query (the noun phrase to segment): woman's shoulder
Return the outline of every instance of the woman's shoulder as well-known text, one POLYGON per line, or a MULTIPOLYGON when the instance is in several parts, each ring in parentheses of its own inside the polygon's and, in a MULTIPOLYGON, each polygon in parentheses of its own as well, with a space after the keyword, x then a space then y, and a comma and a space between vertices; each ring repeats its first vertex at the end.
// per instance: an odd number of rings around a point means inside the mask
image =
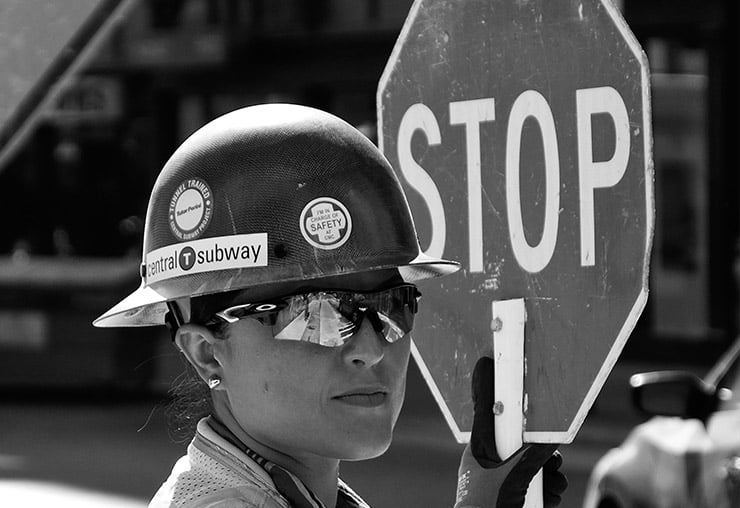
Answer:
POLYGON ((286 508, 287 505, 273 498, 259 494, 255 496, 255 492, 247 489, 239 488, 229 488, 192 498, 183 502, 173 499, 165 497, 158 500, 156 496, 149 505, 149 508, 286 508))
POLYGON ((209 454, 191 444, 186 455, 176 463, 167 481, 162 485, 150 504, 148 508, 289 508, 289 506, 276 490, 264 481, 259 475, 255 474, 247 467, 234 467, 234 462, 219 460, 223 458, 209 454))

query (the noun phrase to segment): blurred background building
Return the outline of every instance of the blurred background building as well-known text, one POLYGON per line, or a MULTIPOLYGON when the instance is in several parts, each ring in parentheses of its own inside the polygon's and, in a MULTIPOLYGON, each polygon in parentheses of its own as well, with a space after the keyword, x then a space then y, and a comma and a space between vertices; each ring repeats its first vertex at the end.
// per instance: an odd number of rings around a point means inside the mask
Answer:
MULTIPOLYGON (((412 2, 408 0, 141 0, 78 76, 64 90, 14 156, 0 170, 0 348, 0 391, 92 387, 129 392, 164 391, 180 367, 165 330, 101 330, 90 327, 91 320, 137 286, 143 220, 151 186, 166 158, 193 131, 211 119, 236 108, 263 102, 296 102, 328 110, 351 122, 376 141, 375 93, 379 79, 412 2)), ((648 305, 622 356, 627 361, 693 362, 709 365, 738 333, 738 290, 734 274, 738 256, 740 203, 740 5, 734 0, 621 0, 622 13, 648 55, 651 66, 657 215, 648 305)))
MULTIPOLYGON (((253 103, 281 101, 302 103, 334 112, 376 139, 375 87, 411 4, 410 0, 152 0, 139 2, 73 83, 61 94, 19 152, 0 172, 0 216, 6 218, 1 243, 0 345, 3 349, 0 383, 28 382, 20 373, 31 365, 56 382, 73 383, 120 375, 130 384, 129 367, 142 359, 116 349, 127 332, 96 330, 82 325, 137 283, 137 261, 148 193, 161 166, 180 142, 205 122, 228 111, 253 103), (37 354, 42 351, 64 355, 74 348, 100 351, 99 361, 70 375, 56 370, 61 358, 37 354), (81 320, 68 325, 70 311, 81 320), (25 278, 17 272, 26 263, 25 278)), ((733 1, 624 0, 620 7, 648 55, 652 70, 657 217, 648 306, 624 354, 637 358, 667 357, 713 359, 737 332, 738 296, 732 269, 738 254, 740 80, 738 76, 740 45, 738 4, 733 1)), ((151 365, 137 373, 145 384, 160 366, 151 365)), ((141 341, 143 358, 150 353, 151 339, 141 341)))

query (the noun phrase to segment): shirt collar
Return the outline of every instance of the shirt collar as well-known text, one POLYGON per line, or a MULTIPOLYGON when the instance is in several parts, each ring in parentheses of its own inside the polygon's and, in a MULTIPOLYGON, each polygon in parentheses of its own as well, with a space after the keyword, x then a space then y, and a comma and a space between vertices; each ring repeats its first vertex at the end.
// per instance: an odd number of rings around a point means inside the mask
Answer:
MULTIPOLYGON (((317 496, 295 475, 286 469, 266 459, 240 441, 227 427, 214 416, 209 416, 205 422, 211 431, 243 453, 270 477, 279 493, 288 500, 293 508, 326 508, 317 496)), ((368 508, 363 500, 339 479, 337 502, 336 508, 368 508)))

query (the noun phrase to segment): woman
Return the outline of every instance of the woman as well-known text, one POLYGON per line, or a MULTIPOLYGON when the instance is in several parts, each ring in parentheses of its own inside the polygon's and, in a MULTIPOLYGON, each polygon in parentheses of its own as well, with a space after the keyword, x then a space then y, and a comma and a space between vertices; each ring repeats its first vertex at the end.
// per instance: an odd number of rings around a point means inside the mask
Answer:
POLYGON ((168 324, 177 347, 211 390, 212 415, 198 423, 196 437, 152 501, 151 507, 252 507, 367 506, 338 476, 339 461, 373 458, 387 450, 403 401, 413 322, 420 296, 414 282, 455 272, 460 267, 455 262, 431 258, 421 253, 405 197, 386 159, 362 134, 336 117, 313 109, 294 105, 260 105, 232 112, 209 123, 186 140, 165 165, 154 187, 147 212, 141 288, 96 320, 97 326, 134 326, 168 324))

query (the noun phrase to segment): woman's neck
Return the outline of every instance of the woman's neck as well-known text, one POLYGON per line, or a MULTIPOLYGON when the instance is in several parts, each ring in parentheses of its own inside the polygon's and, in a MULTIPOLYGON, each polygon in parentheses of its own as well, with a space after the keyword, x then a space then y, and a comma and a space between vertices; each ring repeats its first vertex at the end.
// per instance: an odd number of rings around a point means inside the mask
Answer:
POLYGON ((278 449, 251 436, 241 427, 229 409, 217 408, 214 415, 245 445, 264 458, 284 468, 295 475, 329 508, 335 507, 337 498, 339 460, 323 457, 308 453, 301 454, 278 449))

